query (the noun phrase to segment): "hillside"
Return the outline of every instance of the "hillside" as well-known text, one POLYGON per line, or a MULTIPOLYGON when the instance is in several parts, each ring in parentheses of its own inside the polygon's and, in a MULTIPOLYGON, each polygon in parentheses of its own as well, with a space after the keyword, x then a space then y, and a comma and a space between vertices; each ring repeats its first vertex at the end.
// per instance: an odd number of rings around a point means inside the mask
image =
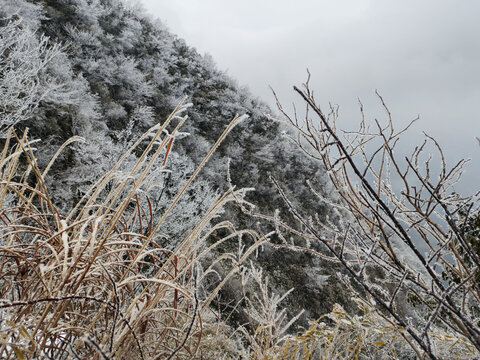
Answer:
POLYGON ((364 113, 359 128, 349 132, 337 127, 338 108, 332 105, 326 115, 319 107, 307 80, 302 89, 294 88, 308 110, 290 115, 280 108, 274 111, 219 69, 209 55, 201 55, 157 21, 122 0, 0 0, 0 222, 0 355, 6 358, 201 359, 292 359, 475 358, 480 350, 479 195, 462 196, 453 191, 468 160, 448 167, 441 146, 429 136, 406 157, 395 147, 410 127, 396 129, 382 96, 376 95, 387 116, 370 127, 364 113))
MULTIPOLYGON (((56 204, 67 209, 94 183, 143 132, 166 117, 184 95, 192 105, 188 110, 188 119, 181 131, 190 133, 174 143, 169 161, 175 172, 159 174, 157 192, 151 194, 157 213, 165 208, 185 177, 193 170, 228 123, 237 114, 247 114, 249 118, 233 130, 205 167, 189 193, 183 200, 162 233, 162 245, 173 247, 182 235, 211 204, 215 196, 227 188, 227 164, 229 157, 232 183, 238 187, 252 187, 256 189, 249 196, 259 213, 272 216, 277 207, 284 215, 290 216, 269 179, 270 174, 283 182, 301 207, 315 213, 325 213, 315 200, 307 196, 306 179, 320 185, 325 182, 320 170, 285 138, 279 125, 266 117, 272 110, 216 67, 210 56, 202 56, 170 32, 159 21, 153 21, 115 1, 3 1, 1 6, 4 18, 13 19, 11 36, 26 43, 18 46, 19 56, 33 44, 42 53, 42 69, 32 69, 31 79, 17 81, 34 81, 36 94, 16 125, 18 129, 29 128, 30 137, 42 139, 36 146, 39 165, 44 166, 59 146, 71 136, 80 136, 87 141, 69 146, 56 161, 47 180, 56 204)), ((322 290, 317 280, 335 272, 332 268, 322 269, 317 261, 306 255, 286 250, 269 250, 258 254, 258 259, 273 276, 272 285, 281 293, 293 287, 297 289, 287 300, 292 314, 305 307, 315 317, 329 310, 336 301, 343 302, 341 292, 332 280, 332 289, 322 290)), ((237 219, 238 225, 259 227, 266 234, 272 229, 271 223, 243 215, 236 209, 225 217, 237 219)))

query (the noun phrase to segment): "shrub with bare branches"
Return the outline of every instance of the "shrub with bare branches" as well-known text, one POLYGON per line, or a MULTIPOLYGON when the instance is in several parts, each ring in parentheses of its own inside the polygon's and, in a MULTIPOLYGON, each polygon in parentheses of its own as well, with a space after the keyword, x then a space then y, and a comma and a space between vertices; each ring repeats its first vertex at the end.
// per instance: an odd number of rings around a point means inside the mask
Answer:
MULTIPOLYGON (((399 130, 395 129, 391 115, 381 96, 377 93, 378 98, 386 112, 387 120, 385 124, 377 121, 371 127, 366 122, 361 104, 362 119, 358 131, 343 131, 337 128, 338 110, 332 105, 328 114, 324 113, 316 102, 307 80, 303 89, 294 88, 306 104, 305 119, 290 115, 278 104, 283 116, 282 120, 295 130, 288 136, 303 152, 323 166, 334 187, 337 199, 326 198, 307 181, 313 196, 317 197, 320 206, 326 204, 331 211, 331 220, 320 221, 299 211, 285 193, 277 180, 271 178, 298 224, 287 227, 278 217, 274 219, 280 232, 294 232, 306 239, 311 246, 303 247, 304 251, 316 254, 325 259, 342 264, 346 274, 345 281, 356 285, 350 288, 387 323, 398 331, 419 358, 447 358, 454 353, 460 358, 472 358, 480 355, 480 285, 478 281, 480 256, 472 227, 474 214, 478 214, 478 196, 461 196, 451 189, 458 182, 467 161, 463 160, 448 168, 442 148, 434 139, 425 134, 425 141, 404 158, 397 149, 399 141, 411 125, 399 130), (449 353, 449 347, 441 346, 442 338, 456 339, 451 348, 462 347, 449 353), (436 152, 435 156, 427 155, 430 147, 436 152)), ((298 244, 281 236, 285 245, 299 250, 298 244)))

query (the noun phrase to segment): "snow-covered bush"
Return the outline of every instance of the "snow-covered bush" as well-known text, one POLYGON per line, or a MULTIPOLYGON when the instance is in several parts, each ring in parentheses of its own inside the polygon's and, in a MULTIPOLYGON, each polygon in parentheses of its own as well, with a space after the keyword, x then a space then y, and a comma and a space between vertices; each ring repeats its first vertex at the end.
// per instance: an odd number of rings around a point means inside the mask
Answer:
POLYGON ((39 35, 20 19, 7 18, 2 20, 5 24, 0 27, 0 136, 5 137, 8 128, 31 118, 35 111, 42 102, 64 106, 79 105, 81 96, 85 91, 85 83, 74 78, 61 46, 52 42, 44 35, 39 35))
MULTIPOLYGON (((403 129, 395 129, 389 111, 379 94, 378 97, 388 116, 385 125, 378 121, 371 127, 363 119, 357 131, 341 131, 337 126, 338 111, 333 106, 327 115, 317 106, 307 82, 304 90, 296 89, 308 106, 308 115, 302 120, 290 116, 281 109, 284 119, 297 133, 289 138, 305 153, 323 165, 337 194, 337 200, 325 196, 310 183, 311 196, 335 211, 337 215, 335 221, 323 221, 317 217, 308 217, 295 205, 276 179, 271 179, 296 220, 294 224, 287 225, 278 217, 273 219, 279 233, 292 233, 306 240, 307 245, 300 246, 282 236, 284 246, 311 253, 328 261, 341 264, 346 276, 341 276, 352 293, 370 307, 367 311, 399 331, 409 348, 420 357, 437 358, 477 358, 480 353, 480 285, 478 281, 480 265, 480 254, 469 230, 474 214, 478 214, 479 196, 460 196, 451 188, 459 181, 466 159, 448 169, 442 149, 435 140, 427 136, 423 145, 416 147, 408 157, 401 156, 396 147, 410 125, 403 129), (434 155, 426 154, 430 142, 434 155), (314 120, 310 117, 312 113, 318 117, 314 120)), ((393 356, 389 349, 383 356, 393 356)))

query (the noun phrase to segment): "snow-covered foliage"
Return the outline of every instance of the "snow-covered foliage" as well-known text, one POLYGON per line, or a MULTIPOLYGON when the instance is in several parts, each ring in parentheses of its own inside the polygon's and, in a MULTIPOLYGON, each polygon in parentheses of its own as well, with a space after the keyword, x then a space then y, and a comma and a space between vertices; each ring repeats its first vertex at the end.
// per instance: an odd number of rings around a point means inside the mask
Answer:
MULTIPOLYGON (((95 196, 96 203, 104 203, 120 183, 126 186, 118 193, 119 199, 135 186, 135 196, 125 209, 128 214, 137 204, 149 221, 129 217, 129 229, 141 237, 151 223, 162 222, 155 235, 156 245, 171 252, 188 237, 191 229, 201 222, 204 230, 215 230, 218 223, 231 230, 246 225, 264 234, 277 230, 269 245, 257 253, 256 264, 263 263, 272 288, 282 294, 295 288, 286 298, 269 289, 255 270, 249 272, 258 294, 265 294, 244 303, 251 309, 251 321, 262 328, 256 341, 275 338, 277 350, 288 337, 284 326, 305 307, 300 319, 306 325, 307 321, 329 311, 337 301, 347 310, 356 309, 350 300, 351 291, 335 280, 340 268, 332 262, 331 254, 316 258, 297 250, 304 248, 317 255, 322 248, 302 225, 293 235, 281 230, 288 224, 298 224, 298 220, 272 185, 270 177, 277 179, 293 207, 305 215, 308 224, 314 224, 330 234, 345 232, 353 219, 332 194, 343 192, 327 183, 327 178, 335 175, 331 168, 325 177, 320 161, 327 151, 322 148, 313 163, 288 138, 293 133, 264 115, 271 111, 259 100, 217 68, 209 55, 202 56, 158 22, 149 19, 131 4, 115 0, 0 0, 0 135, 4 138, 12 125, 18 130, 29 128, 30 137, 38 139, 35 162, 42 169, 49 168, 44 180, 57 210, 65 213, 100 182, 105 186, 95 196), (222 210, 232 220, 227 223, 205 215, 228 188, 255 187, 246 199, 257 206, 246 210, 247 214, 228 207, 222 210), (158 128, 185 95, 193 105, 176 112, 170 124, 142 158, 151 138, 146 137, 137 145, 143 133, 158 128), (201 163, 205 155, 236 114, 247 114, 249 118, 231 130, 207 163, 201 163), (137 163, 150 168, 145 174, 129 172, 137 163), (73 136, 74 141, 56 155, 58 147, 73 136), (182 129, 175 134, 173 128, 184 121, 182 129), (280 300, 286 303, 285 310, 279 307, 280 300), (51 167, 49 162, 55 154, 56 160, 51 167), (231 182, 226 181, 228 168, 231 182), (201 164, 201 173, 195 170, 201 164), (105 174, 110 175, 103 184, 105 174)), ((364 258, 374 255, 380 241, 373 237, 359 250, 364 258)), ((405 247, 400 238, 392 238, 390 245, 394 252, 402 252, 405 247)), ((372 282, 380 295, 389 291, 372 282)), ((234 256, 221 255, 223 260, 236 261, 234 256)), ((391 190, 379 183, 385 193, 391 190)), ((10 198, 5 198, 4 204, 10 204, 10 198)), ((397 281, 403 275, 395 273, 397 281)))
MULTIPOLYGON (((42 139, 37 145, 37 162, 44 167, 61 144, 73 135, 83 137, 85 142, 77 142, 59 155, 46 180, 58 207, 68 209, 115 162, 123 151, 145 131, 161 121, 172 111, 180 99, 186 95, 194 106, 188 109, 189 120, 184 124, 184 131, 192 135, 176 140, 167 166, 180 166, 184 169, 174 176, 187 176, 236 114, 248 114, 249 118, 231 132, 192 186, 191 196, 200 209, 206 209, 215 194, 226 189, 227 158, 232 158, 231 177, 237 187, 256 187, 256 193, 250 195, 262 213, 272 213, 279 205, 279 198, 268 178, 267 173, 288 181, 289 189, 297 194, 298 205, 308 209, 316 209, 316 201, 305 196, 305 180, 310 180, 321 187, 323 180, 321 169, 311 166, 295 148, 281 136, 278 125, 266 118, 267 106, 217 68, 209 55, 202 56, 166 29, 160 22, 149 19, 132 6, 116 0, 0 0, 1 32, 16 37, 36 51, 36 62, 24 64, 33 68, 30 72, 19 72, 19 64, 12 68, 16 81, 6 83, 0 78, 2 94, 8 92, 8 98, 2 97, 1 101, 9 102, 9 109, 1 114, 4 127, 15 122, 18 129, 28 127, 32 137, 42 139), (24 93, 11 87, 27 85, 35 90, 24 93)), ((168 172, 159 172, 152 191, 161 193, 160 209, 184 178, 169 179, 168 172)), ((238 223, 253 226, 256 221, 235 211, 234 217, 238 223)), ((172 238, 174 230, 180 236, 181 226, 172 224, 172 229, 165 233, 164 241, 179 241, 172 238)), ((277 285, 285 291, 294 286, 294 280, 286 277, 277 285)), ((192 207, 189 218, 184 217, 178 224, 193 221, 202 212, 192 207)), ((313 313, 318 314, 327 310, 319 301, 313 313)), ((25 51, 20 40, 10 50, 25 51)), ((273 228, 262 222, 263 231, 267 233, 273 228)), ((7 52, 2 58, 3 64, 9 59, 7 52)), ((130 154, 132 163, 138 154, 130 154)), ((292 266, 298 267, 297 262, 292 259, 292 266)), ((273 260, 264 255, 263 261, 273 260)))
MULTIPOLYGON (((246 311, 250 327, 239 327, 250 349, 222 334, 228 353, 251 358, 350 355, 366 357, 424 354, 433 358, 453 354, 460 358, 479 353, 478 237, 475 198, 461 198, 447 189, 458 178, 462 165, 439 174, 437 185, 433 185, 428 159, 423 174, 418 164, 422 148, 416 149, 405 172, 401 172, 392 150, 400 133, 395 133, 391 121, 375 135, 382 143, 372 156, 363 147, 375 137, 363 121, 360 130, 336 139, 335 107, 327 120, 316 107, 310 92, 301 94, 324 123, 320 127, 308 117, 304 123, 286 116, 296 133, 264 116, 271 110, 216 67, 210 56, 199 54, 157 21, 150 20, 129 0, 0 0, 0 139, 5 145, 0 168, 7 176, 2 181, 1 209, 11 213, 0 240, 6 272, 0 288, 13 301, 3 306, 0 330, 11 334, 5 343, 0 335, 0 351, 10 356, 33 352, 25 346, 44 322, 35 311, 13 314, 12 309, 74 300, 104 304, 89 293, 107 294, 114 305, 104 325, 113 325, 107 337, 66 339, 65 326, 56 332, 42 331, 43 343, 53 354, 58 344, 80 347, 88 354, 99 341, 104 350, 143 353, 135 331, 145 332, 139 319, 162 323, 156 307, 146 310, 152 303, 159 304, 158 291, 150 297, 136 298, 145 278, 158 269, 164 277, 147 278, 163 286, 163 301, 172 303, 174 320, 182 313, 179 331, 164 344, 165 354, 190 356, 191 333, 199 306, 193 268, 203 286, 202 309, 214 302, 222 306, 216 295, 224 279, 240 272, 239 288, 233 283, 229 291, 244 289, 242 307, 235 304, 232 318, 246 311), (330 325, 316 322, 298 338, 288 333, 293 321, 310 319, 330 311, 330 325), (83 296, 63 292, 71 276, 93 269, 83 296), (95 265, 84 255, 77 257, 80 271, 74 272, 73 258, 87 249, 97 249, 108 260, 95 265), (14 136, 10 126, 38 140, 20 161, 20 153, 35 142, 22 138, 10 158, 14 136), (40 299, 23 287, 25 277, 34 282, 39 279, 47 297, 40 299), (390 178, 393 169, 406 185, 405 192, 396 194, 390 178), (253 267, 242 272, 239 264, 262 245, 253 267), (211 255, 202 232, 212 235, 221 255, 211 255), (199 252, 214 261, 204 271, 194 259, 199 252), (118 289, 136 305, 121 308, 118 289), (351 294, 360 299, 362 315, 349 314, 349 310, 358 311, 351 294), (224 206, 235 198, 244 212, 224 206), (96 248, 97 230, 109 232, 96 248), (227 233, 227 240, 237 239, 235 251, 221 239, 227 233), (120 339, 132 332, 130 350, 120 339), (185 95, 194 106, 176 106, 185 95), (134 276, 125 278, 137 260, 140 264, 134 276), (383 156, 379 172, 375 170, 377 153, 383 156), (246 194, 237 187, 254 187, 256 191, 246 194), (129 314, 117 328, 121 311, 129 314), (263 262, 268 282, 257 267, 263 262), (215 218, 224 211, 231 221, 215 218), (12 320, 23 315, 26 326, 12 320), (256 229, 236 232, 239 225, 256 229), (365 167, 363 176, 356 164, 357 160, 365 167), (292 353, 292 346, 310 351, 292 353), (44 259, 38 262, 35 255, 43 251, 44 259), (429 255, 417 246, 422 240, 429 255), (127 329, 130 322, 137 324, 136 330, 127 329), (122 275, 117 283, 110 273, 122 275), (179 260, 185 266, 178 276, 179 260), (208 279, 213 273, 220 283, 208 279), (359 183, 350 180, 354 172, 359 183), (64 297, 50 297, 56 291, 64 297)), ((54 323, 80 313, 79 322, 87 318, 81 311, 54 319, 54 323)), ((209 353, 215 358, 227 358, 226 352, 217 354, 213 343, 209 353)), ((218 328, 231 329, 223 321, 218 328)))
POLYGON ((80 79, 76 79, 73 74, 62 48, 58 44, 50 42, 48 38, 44 35, 37 36, 36 32, 24 21, 10 17, 2 20, 6 24, 0 28, 0 136, 5 137, 7 128, 34 117, 36 109, 43 103, 55 106, 79 106, 81 97, 85 93, 86 83, 80 79))

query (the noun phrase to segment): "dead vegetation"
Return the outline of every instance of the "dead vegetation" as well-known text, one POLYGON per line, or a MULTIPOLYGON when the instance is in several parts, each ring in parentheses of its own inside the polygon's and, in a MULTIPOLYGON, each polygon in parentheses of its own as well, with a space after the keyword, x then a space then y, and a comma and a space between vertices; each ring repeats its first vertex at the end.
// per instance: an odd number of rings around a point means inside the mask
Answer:
POLYGON ((52 201, 44 182, 48 169, 40 170, 26 132, 21 138, 10 128, 0 160, 0 197, 2 226, 0 236, 0 358, 5 359, 47 358, 64 359, 187 359, 197 357, 204 329, 202 319, 223 282, 239 269, 239 265, 265 238, 250 230, 238 231, 226 220, 210 226, 210 220, 219 214, 226 203, 243 197, 245 190, 231 190, 219 197, 188 235, 172 250, 163 249, 154 241, 168 214, 231 128, 243 118, 239 116, 233 120, 157 222, 153 223, 152 204, 146 193, 152 172, 165 165, 175 135, 187 117, 181 115, 186 107, 182 102, 164 123, 149 130, 118 161, 115 167, 94 184, 69 214, 61 214, 52 201), (239 247, 239 252, 215 258, 203 269, 199 260, 223 242, 240 242, 242 238, 250 237, 250 247, 239 247), (220 262, 227 275, 206 294, 200 291, 215 262, 220 262), (141 150, 142 154, 128 172, 119 170, 128 153, 141 150), (206 238, 221 231, 226 235, 207 246, 206 238))

